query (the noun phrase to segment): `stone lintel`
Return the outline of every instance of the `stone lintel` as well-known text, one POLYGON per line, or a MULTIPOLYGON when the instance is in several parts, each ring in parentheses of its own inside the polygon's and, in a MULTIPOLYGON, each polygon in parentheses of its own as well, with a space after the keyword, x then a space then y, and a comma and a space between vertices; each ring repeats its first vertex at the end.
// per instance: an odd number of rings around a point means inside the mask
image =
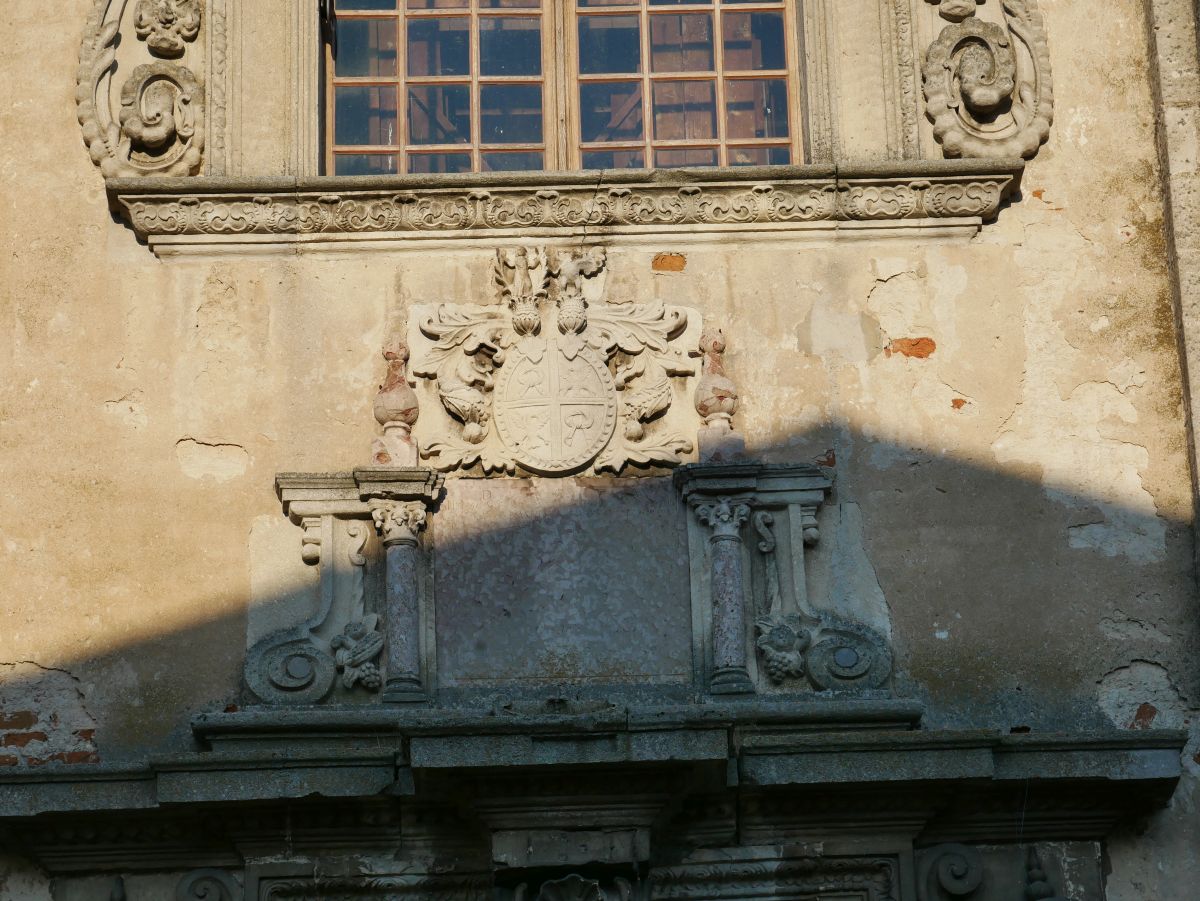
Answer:
POLYGON ((110 204, 152 248, 164 243, 183 251, 190 245, 205 252, 226 252, 324 240, 336 243, 438 237, 477 243, 481 238, 539 235, 569 239, 582 227, 591 234, 726 233, 732 231, 797 233, 813 229, 832 233, 844 226, 883 225, 927 231, 940 225, 957 225, 973 233, 982 222, 990 221, 1018 188, 1024 165, 1020 159, 993 160, 913 160, 791 166, 665 170, 429 175, 232 178, 114 178, 106 181, 110 204))
POLYGON ((687 503, 694 505, 715 497, 724 497, 753 506, 774 507, 796 504, 815 509, 821 505, 833 484, 832 478, 822 468, 809 464, 783 464, 739 463, 717 464, 697 463, 679 467, 673 474, 674 483, 687 503))
POLYGON ((361 467, 347 473, 281 473, 276 475, 275 488, 285 512, 295 523, 307 516, 335 515, 366 518, 370 516, 369 500, 423 501, 430 506, 439 498, 443 481, 443 475, 425 467, 361 467))

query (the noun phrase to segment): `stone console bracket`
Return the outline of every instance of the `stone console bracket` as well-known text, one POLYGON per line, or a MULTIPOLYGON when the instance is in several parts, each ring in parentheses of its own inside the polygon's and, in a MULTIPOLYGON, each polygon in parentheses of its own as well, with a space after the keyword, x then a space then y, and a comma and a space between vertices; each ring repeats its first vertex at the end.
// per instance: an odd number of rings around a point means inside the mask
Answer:
POLYGON ((419 248, 428 239, 488 238, 605 236, 610 240, 654 234, 710 235, 731 232, 807 234, 815 238, 861 234, 872 237, 889 234, 974 234, 984 222, 993 220, 1004 203, 1016 195, 1024 165, 1020 159, 881 162, 745 168, 416 176, 287 178, 108 178, 106 184, 111 207, 157 253, 265 251, 305 245, 334 246, 403 240, 419 248))

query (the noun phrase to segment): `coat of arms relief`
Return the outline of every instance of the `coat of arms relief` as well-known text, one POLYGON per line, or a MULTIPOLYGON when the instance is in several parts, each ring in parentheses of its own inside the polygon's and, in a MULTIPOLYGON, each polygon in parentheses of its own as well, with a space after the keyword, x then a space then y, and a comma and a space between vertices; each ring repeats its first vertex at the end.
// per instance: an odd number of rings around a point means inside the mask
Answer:
POLYGON ((497 303, 423 305, 413 309, 409 330, 413 373, 419 391, 438 399, 420 405, 434 414, 421 417, 418 440, 422 456, 434 469, 486 475, 527 473, 552 477, 589 471, 619 474, 632 468, 677 465, 691 453, 698 423, 690 396, 699 369, 701 318, 697 311, 654 299, 641 302, 615 302, 605 296, 607 258, 603 248, 569 249, 518 247, 498 250, 492 268, 497 303))

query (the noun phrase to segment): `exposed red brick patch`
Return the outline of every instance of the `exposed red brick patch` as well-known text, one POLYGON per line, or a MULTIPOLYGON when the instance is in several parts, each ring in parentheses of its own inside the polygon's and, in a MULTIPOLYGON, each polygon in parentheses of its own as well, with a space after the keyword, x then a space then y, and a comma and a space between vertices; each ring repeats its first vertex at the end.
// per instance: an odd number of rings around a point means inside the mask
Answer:
POLYGON ((12 755, 0 755, 0 766, 16 766, 19 762, 19 757, 12 755))
POLYGON ((1132 729, 1146 729, 1150 728, 1158 712, 1157 708, 1148 702, 1144 702, 1137 709, 1130 727, 1132 729))
POLYGON ((32 732, 10 733, 4 735, 2 745, 8 747, 24 747, 34 741, 46 741, 48 737, 45 732, 37 731, 30 731, 32 732))
POLYGON ((653 258, 652 265, 652 270, 659 272, 682 272, 686 266, 686 255, 679 253, 673 253, 663 252, 658 254, 653 258))
POLYGON ((0 729, 26 729, 36 724, 38 719, 37 715, 30 711, 20 711, 11 714, 0 712, 0 729))
POLYGON ((1030 726, 1024 725, 1010 727, 1010 734, 1030 734, 1032 730, 1030 726))
POLYGON ((967 403, 966 399, 962 398, 953 398, 951 401, 951 405, 954 410, 961 410, 967 403))
POLYGON ((86 729, 76 730, 72 731, 73 736, 82 741, 89 741, 93 740, 96 730, 91 728, 86 729))
POLYGON ((1045 189, 1037 189, 1032 191, 1032 195, 1039 200, 1043 200, 1045 189))
POLYGON ((931 356, 936 350, 936 344, 932 338, 926 337, 906 338, 893 339, 884 350, 885 356, 890 357, 894 354, 900 354, 910 358, 925 359, 931 356))
POLYGON ((100 759, 98 753, 94 751, 71 751, 66 753, 61 752, 51 755, 50 759, 64 762, 68 764, 84 764, 99 763, 100 759))
POLYGON ((229 713, 235 713, 239 711, 239 705, 230 703, 224 708, 224 712, 229 713))
POLYGON ((835 449, 830 448, 823 455, 814 459, 815 465, 826 467, 836 467, 836 456, 835 449))

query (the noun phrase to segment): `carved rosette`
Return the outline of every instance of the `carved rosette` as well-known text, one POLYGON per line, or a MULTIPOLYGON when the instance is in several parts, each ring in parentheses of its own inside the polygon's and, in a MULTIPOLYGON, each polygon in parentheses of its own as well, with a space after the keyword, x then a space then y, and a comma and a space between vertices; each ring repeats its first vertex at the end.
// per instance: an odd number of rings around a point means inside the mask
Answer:
POLYGON ((435 469, 472 471, 486 475, 525 472, 553 477, 587 469, 619 473, 630 467, 674 466, 693 450, 693 442, 671 426, 677 379, 694 376, 699 315, 693 311, 660 303, 604 303, 601 277, 608 263, 603 249, 565 250, 519 247, 498 250, 492 271, 500 302, 493 305, 442 305, 420 308, 409 337, 414 351, 413 375, 435 392, 445 416, 439 425, 430 425, 421 442, 421 454, 435 469))
POLYGON ((198 0, 142 0, 135 7, 121 0, 96 0, 85 30, 77 76, 76 95, 78 117, 90 155, 106 177, 143 176, 187 176, 200 170, 204 140, 204 90, 191 69, 170 60, 181 57, 200 32, 201 6, 198 0), (123 33, 135 33, 145 45, 145 61, 133 67, 127 78, 121 75, 117 51, 123 33))
POLYGON ((948 23, 927 50, 923 74, 927 115, 933 123, 934 135, 948 157, 1032 157, 1048 137, 1053 117, 1053 92, 1049 53, 1043 21, 1035 0, 986 0, 999 6, 1005 24, 979 19, 975 0, 927 0, 938 6, 941 17, 948 23))

